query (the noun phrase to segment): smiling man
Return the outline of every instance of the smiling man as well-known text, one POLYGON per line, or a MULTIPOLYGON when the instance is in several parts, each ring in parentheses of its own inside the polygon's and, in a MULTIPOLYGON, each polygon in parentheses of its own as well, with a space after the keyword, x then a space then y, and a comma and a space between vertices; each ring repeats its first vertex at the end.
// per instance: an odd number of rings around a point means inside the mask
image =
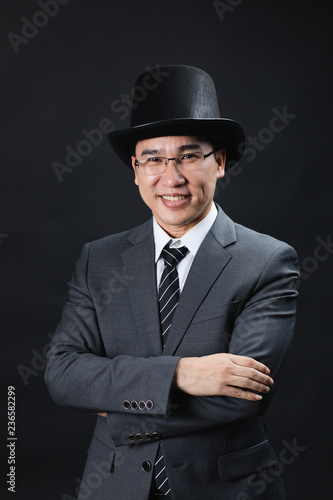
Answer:
MULTIPOLYGON (((85 245, 69 287, 69 296, 49 353, 46 380, 52 397, 59 404, 98 414, 78 499, 121 500, 145 500, 165 497, 177 500, 246 500, 251 499, 272 500, 285 498, 282 481, 274 468, 278 461, 267 439, 264 421, 264 414, 272 396, 282 361, 289 347, 294 329, 297 269, 297 255, 290 246, 269 236, 260 234, 233 222, 213 200, 217 180, 240 159, 244 145, 244 132, 235 121, 220 117, 214 83, 206 72, 189 66, 168 66, 159 69, 164 76, 158 86, 150 89, 133 109, 130 128, 110 133, 109 139, 118 156, 131 168, 142 198, 152 212, 153 218, 141 226, 85 245), (115 273, 126 278, 118 288, 112 286, 115 273)), ((138 78, 135 89, 142 89, 148 72, 138 78)))
POLYGON ((132 163, 135 174, 135 183, 138 185, 141 197, 151 210, 156 222, 170 235, 175 238, 182 236, 204 218, 211 210, 217 179, 224 177, 225 161, 225 150, 214 151, 210 142, 196 137, 178 136, 169 136, 139 141, 136 146, 136 156, 132 156, 132 163))

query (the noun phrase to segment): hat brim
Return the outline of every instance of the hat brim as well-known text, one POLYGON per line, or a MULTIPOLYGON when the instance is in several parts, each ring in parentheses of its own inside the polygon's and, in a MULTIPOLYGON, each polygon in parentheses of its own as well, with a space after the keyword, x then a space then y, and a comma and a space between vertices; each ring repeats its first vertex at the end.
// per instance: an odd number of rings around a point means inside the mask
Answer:
POLYGON ((150 123, 112 132, 108 134, 108 138, 111 145, 118 156, 127 166, 132 167, 131 158, 131 145, 138 141, 150 138, 157 137, 181 135, 207 137, 214 141, 218 146, 226 150, 226 168, 230 168, 239 160, 243 153, 245 142, 245 136, 242 127, 236 122, 230 119, 224 118, 201 119, 185 118, 173 119, 150 123))

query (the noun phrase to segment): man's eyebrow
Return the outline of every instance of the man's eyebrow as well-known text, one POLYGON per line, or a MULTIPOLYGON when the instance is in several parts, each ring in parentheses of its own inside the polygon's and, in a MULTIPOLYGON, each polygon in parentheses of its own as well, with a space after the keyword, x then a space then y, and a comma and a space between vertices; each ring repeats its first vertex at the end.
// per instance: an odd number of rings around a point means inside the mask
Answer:
POLYGON ((187 144, 183 145, 178 148, 179 151, 182 152, 186 150, 201 150, 202 148, 199 144, 195 143, 190 143, 192 144, 187 144))
POLYGON ((141 156, 146 155, 153 155, 160 154, 160 150, 158 149, 145 149, 141 152, 141 156))
MULTIPOLYGON (((181 153, 186 150, 201 150, 202 148, 199 144, 195 143, 190 143, 192 144, 185 144, 181 146, 178 147, 178 151, 181 153)), ((161 150, 159 149, 145 149, 141 152, 141 156, 146 155, 156 155, 161 154, 161 150)))

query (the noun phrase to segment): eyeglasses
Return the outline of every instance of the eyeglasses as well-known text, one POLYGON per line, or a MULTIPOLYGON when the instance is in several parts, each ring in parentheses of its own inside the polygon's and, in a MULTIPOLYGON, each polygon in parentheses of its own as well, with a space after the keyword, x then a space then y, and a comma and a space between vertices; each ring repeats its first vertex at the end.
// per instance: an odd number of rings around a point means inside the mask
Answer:
POLYGON ((197 152, 182 154, 176 156, 172 158, 158 157, 149 157, 138 161, 136 158, 135 165, 141 168, 143 172, 147 175, 161 175, 166 171, 168 162, 171 160, 174 160, 177 167, 182 171, 189 171, 194 170, 202 165, 203 161, 208 157, 215 153, 215 149, 205 155, 201 152, 197 152))

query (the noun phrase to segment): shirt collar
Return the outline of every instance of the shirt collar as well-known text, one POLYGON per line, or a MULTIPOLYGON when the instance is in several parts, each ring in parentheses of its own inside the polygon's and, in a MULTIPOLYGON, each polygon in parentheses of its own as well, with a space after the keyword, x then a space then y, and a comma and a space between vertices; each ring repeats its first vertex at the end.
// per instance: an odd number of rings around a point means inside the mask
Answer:
POLYGON ((153 217, 153 227, 155 246, 155 263, 157 262, 165 245, 170 244, 170 246, 186 246, 191 254, 195 256, 202 242, 209 231, 215 220, 217 215, 217 210, 215 205, 213 202, 211 209, 204 219, 203 219, 180 238, 171 238, 159 225, 153 217), (174 243, 180 241, 180 244, 173 245, 174 243))

